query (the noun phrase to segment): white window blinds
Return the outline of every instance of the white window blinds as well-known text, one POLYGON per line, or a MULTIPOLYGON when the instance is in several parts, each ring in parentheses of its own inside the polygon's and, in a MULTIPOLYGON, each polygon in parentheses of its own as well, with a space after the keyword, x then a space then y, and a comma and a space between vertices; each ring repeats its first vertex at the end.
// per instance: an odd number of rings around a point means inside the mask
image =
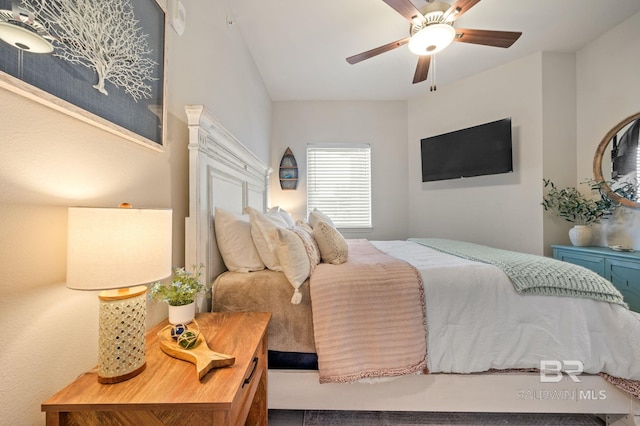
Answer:
POLYGON ((308 144, 307 149, 307 206, 309 211, 316 208, 329 216, 338 228, 371 228, 371 150, 369 144, 308 144))

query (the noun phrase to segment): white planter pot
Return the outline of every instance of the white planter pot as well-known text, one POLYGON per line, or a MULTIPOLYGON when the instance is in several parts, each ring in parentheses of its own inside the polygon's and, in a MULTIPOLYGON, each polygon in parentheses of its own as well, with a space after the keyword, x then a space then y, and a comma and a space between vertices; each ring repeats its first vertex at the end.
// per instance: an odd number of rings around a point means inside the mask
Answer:
POLYGON ((576 225, 569 230, 569 235, 571 243, 575 246, 579 246, 580 247, 585 246, 589 246, 592 240, 592 230, 590 227, 583 225, 576 225))
POLYGON ((169 305, 169 322, 172 324, 188 324, 194 319, 195 315, 195 301, 187 305, 176 306, 169 305))

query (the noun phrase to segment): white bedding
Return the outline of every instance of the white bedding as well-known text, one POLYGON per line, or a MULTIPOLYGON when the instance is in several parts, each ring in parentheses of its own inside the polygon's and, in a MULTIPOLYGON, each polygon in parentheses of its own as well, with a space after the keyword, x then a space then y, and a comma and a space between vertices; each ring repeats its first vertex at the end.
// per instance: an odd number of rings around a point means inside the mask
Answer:
POLYGON ((428 368, 431 373, 464 373, 481 372, 493 369, 526 368, 540 368, 540 360, 565 361, 582 361, 584 372, 594 374, 602 372, 621 378, 640 380, 640 316, 619 305, 582 298, 528 295, 518 295, 508 277, 497 267, 456 257, 409 241, 371 241, 380 250, 410 263, 420 271, 424 283, 428 334, 428 368))

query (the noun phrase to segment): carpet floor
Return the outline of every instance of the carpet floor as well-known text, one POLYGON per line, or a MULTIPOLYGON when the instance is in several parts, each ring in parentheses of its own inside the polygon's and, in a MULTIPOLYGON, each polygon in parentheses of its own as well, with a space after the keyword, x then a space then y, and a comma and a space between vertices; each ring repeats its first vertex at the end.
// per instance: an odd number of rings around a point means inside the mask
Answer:
POLYGON ((438 413, 402 412, 368 412, 346 411, 305 411, 303 426, 339 426, 356 425, 379 426, 419 426, 423 425, 434 426, 490 426, 499 425, 540 426, 600 426, 606 423, 596 416, 577 414, 507 414, 483 413, 438 413))

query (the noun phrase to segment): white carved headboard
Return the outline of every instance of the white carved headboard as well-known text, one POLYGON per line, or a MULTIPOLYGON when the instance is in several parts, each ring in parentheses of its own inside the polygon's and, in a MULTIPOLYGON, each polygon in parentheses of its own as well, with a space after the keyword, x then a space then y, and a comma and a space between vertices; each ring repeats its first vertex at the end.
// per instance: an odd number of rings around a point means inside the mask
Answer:
MULTIPOLYGON (((217 247, 213 222, 216 207, 240 214, 247 205, 263 212, 267 206, 269 176, 272 170, 223 127, 218 120, 201 105, 186 105, 185 110, 188 119, 189 135, 189 215, 186 219, 185 228, 185 265, 188 269, 193 265, 204 265, 202 272, 202 279, 209 289, 214 279, 226 269, 217 247)), ((209 301, 205 299, 199 308, 201 312, 209 309, 209 301)))

